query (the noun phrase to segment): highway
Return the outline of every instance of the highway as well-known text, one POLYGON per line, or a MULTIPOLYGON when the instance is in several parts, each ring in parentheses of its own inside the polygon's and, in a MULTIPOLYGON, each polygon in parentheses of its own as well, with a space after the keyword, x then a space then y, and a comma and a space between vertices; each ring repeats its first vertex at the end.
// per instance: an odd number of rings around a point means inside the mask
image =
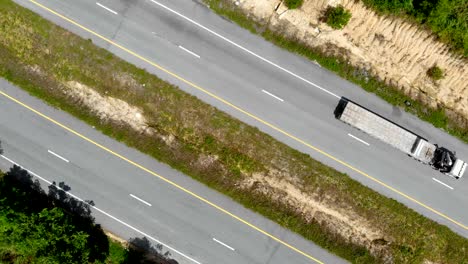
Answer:
POLYGON ((426 216, 446 225, 468 238, 468 212, 459 209, 468 206, 468 181, 464 179, 457 181, 414 161, 396 150, 334 119, 332 114, 340 96, 346 96, 385 116, 434 142, 456 151, 459 157, 468 160, 468 149, 467 145, 424 122, 393 107, 311 62, 282 50, 212 13, 208 8, 196 1, 166 1, 162 0, 130 1, 72 1, 40 0, 39 3, 71 19, 80 25, 95 32, 99 37, 86 31, 28 0, 16 1, 54 22, 86 38, 91 38, 96 43, 130 62, 142 67, 220 109, 268 133, 285 143, 315 158, 348 174, 362 183, 387 196, 394 198, 426 216), (346 163, 345 165, 327 157, 313 149, 311 145, 346 163), (159 64, 164 70, 155 67, 148 62, 159 64), (226 103, 235 105, 243 111, 236 109, 226 103), (114 44, 120 45, 129 50, 123 50, 114 44), (101 37, 107 38, 111 41, 104 41, 101 37))
POLYGON ((378 98, 347 82, 311 62, 282 50, 212 13, 208 8, 196 1, 167 0, 113 1, 75 1, 41 0, 36 2, 50 9, 46 9, 28 0, 16 0, 21 4, 40 14, 50 20, 84 37, 93 39, 94 43, 180 87, 190 93, 247 123, 255 126, 287 144, 343 172, 381 193, 405 204, 417 211, 449 227, 461 235, 468 237, 468 213, 461 209, 468 206, 468 179, 454 180, 412 160, 400 152, 334 119, 333 112, 340 96, 346 96, 434 142, 456 151, 462 159, 468 160, 468 146, 438 129, 387 104, 378 98), (83 29, 49 11, 53 10, 80 24, 83 29), (315 147, 346 163, 341 163, 318 152, 315 147), (124 50, 114 44, 118 44, 129 50, 124 50), (153 62, 165 69, 156 68, 153 62), (93 30, 94 34, 84 29, 93 30))
POLYGON ((30 171, 33 176, 41 177, 45 188, 48 184, 44 181, 64 182, 71 187, 71 194, 85 200, 93 200, 96 207, 93 214, 98 222, 106 229, 126 239, 145 236, 157 243, 164 244, 164 251, 168 250, 179 263, 230 263, 234 264, 243 263, 347 263, 341 259, 297 235, 250 211, 222 195, 161 163, 105 136, 91 127, 63 112, 53 109, 19 89, 0 79, 0 92, 5 93, 64 126, 73 129, 77 134, 60 126, 4 96, 0 94, 0 139, 5 152, 0 157, 0 169, 5 171, 13 165, 17 164, 30 171), (179 188, 184 188, 223 208, 243 220, 236 219, 179 188), (130 163, 113 154, 118 153, 135 164, 130 163), (113 153, 99 147, 95 143, 110 149, 113 153), (83 135, 93 141, 86 140, 78 135, 83 135), (261 232, 266 232, 274 237, 269 237, 261 232), (260 231, 253 229, 254 224, 260 231), (173 181, 173 185, 165 180, 173 181))

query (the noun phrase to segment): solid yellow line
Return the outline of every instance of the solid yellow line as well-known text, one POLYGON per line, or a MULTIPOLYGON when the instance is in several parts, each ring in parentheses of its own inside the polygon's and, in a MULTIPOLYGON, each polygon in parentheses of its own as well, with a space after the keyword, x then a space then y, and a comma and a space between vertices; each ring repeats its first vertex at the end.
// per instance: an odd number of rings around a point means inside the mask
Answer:
POLYGON ((289 244, 270 234, 256 226, 237 216, 224 209, 187 189, 164 177, 131 160, 121 155, 98 143, 87 137, 68 127, 38 111, 29 106, 14 98, 2 91, 0 91, 0 94, 31 111, 49 121, 68 131, 100 148, 121 159, 150 174, 157 177, 167 183, 198 199, 211 206, 228 215, 263 234, 293 250, 318 263, 323 264, 321 261, 296 248, 289 244))
MULTIPOLYGON (((63 19, 84 30, 92 34, 118 48, 144 61, 179 80, 197 89, 240 112, 277 131, 316 151, 321 154, 347 167, 360 174, 377 183, 398 194, 419 205, 438 215, 467 230, 468 230, 468 227, 461 223, 436 210, 425 204, 375 178, 356 168, 342 161, 314 146, 265 121, 258 117, 240 108, 220 97, 187 80, 155 63, 99 34, 93 31, 45 6, 33 0, 29 0, 34 4, 63 19)), ((319 261, 301 251, 278 239, 256 227, 251 225, 243 220, 206 200, 184 189, 187 192, 215 207, 220 210, 270 237, 296 251, 318 262, 319 261)), ((162 177, 130 161, 123 157, 108 150, 108 151, 137 166, 163 179, 162 177)), ((100 147, 105 148, 99 145, 100 147)))

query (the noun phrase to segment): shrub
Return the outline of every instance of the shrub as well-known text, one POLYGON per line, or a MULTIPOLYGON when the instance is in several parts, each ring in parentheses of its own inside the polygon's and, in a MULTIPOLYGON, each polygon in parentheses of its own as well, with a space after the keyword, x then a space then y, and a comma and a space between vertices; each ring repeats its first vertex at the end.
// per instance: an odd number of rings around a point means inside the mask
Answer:
POLYGON ((347 10, 341 5, 339 5, 335 7, 330 6, 326 9, 322 18, 322 20, 326 22, 328 25, 335 29, 342 29, 349 21, 351 17, 351 13, 347 10))
POLYGON ((436 65, 435 65, 431 67, 426 71, 427 75, 435 81, 438 80, 442 79, 444 77, 443 70, 439 67, 436 65))
POLYGON ((298 8, 302 5, 303 1, 304 0, 285 0, 284 2, 286 6, 290 9, 294 9, 298 8))

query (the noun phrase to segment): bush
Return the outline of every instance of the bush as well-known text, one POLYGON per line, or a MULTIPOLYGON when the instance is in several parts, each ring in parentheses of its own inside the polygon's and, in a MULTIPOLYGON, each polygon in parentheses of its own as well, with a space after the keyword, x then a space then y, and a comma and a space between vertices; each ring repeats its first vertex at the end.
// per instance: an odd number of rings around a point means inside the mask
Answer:
POLYGON ((339 5, 335 7, 330 6, 326 9, 322 18, 323 22, 324 21, 330 26, 335 29, 342 29, 349 21, 351 17, 351 13, 347 10, 346 11, 342 5, 339 5))
POLYGON ((426 72, 429 77, 435 81, 442 79, 444 77, 443 70, 439 67, 436 65, 433 66, 426 71, 428 72, 426 72))
POLYGON ((290 9, 294 9, 298 8, 302 5, 303 1, 304 0, 285 0, 284 2, 286 6, 290 9))

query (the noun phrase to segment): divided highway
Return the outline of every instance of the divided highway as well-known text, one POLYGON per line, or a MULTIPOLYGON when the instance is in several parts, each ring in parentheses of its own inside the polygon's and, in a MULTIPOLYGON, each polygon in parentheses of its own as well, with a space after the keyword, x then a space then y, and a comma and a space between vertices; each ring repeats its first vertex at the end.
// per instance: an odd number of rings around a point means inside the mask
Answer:
POLYGON ((347 263, 323 249, 268 220, 246 209, 220 194, 159 162, 103 135, 84 123, 60 111, 55 110, 17 88, 0 79, 0 139, 5 152, 0 157, 0 169, 7 171, 13 164, 17 164, 30 171, 32 175, 43 178, 44 187, 53 182, 64 182, 71 187, 71 193, 83 200, 93 200, 95 204, 94 217, 104 228, 126 239, 145 236, 153 241, 164 245, 164 251, 168 250, 179 263, 203 264, 216 263, 236 264, 243 263, 273 264, 294 263, 347 263), (40 112, 42 116, 8 98, 5 94, 14 98, 40 112), (206 201, 199 199, 188 192, 202 196, 206 201), (100 144, 114 152, 107 151, 95 144, 100 144), (205 201, 218 205, 222 210, 216 208, 205 201), (127 161, 114 154, 121 154, 127 161), (68 130, 59 125, 63 125, 73 130, 68 130), (226 212, 234 214, 238 219, 226 212))
POLYGON ((443 132, 391 106, 323 69, 318 65, 282 50, 219 17, 197 1, 167 0, 105 0, 101 1, 15 0, 20 4, 27 7, 54 22, 86 38, 91 38, 96 44, 141 67, 177 85, 184 90, 244 121, 259 128, 285 143, 321 161, 347 173, 362 183, 387 196, 394 198, 421 213, 449 227, 463 236, 468 237, 468 212, 462 208, 468 208, 468 177, 458 180, 451 179, 408 157, 397 150, 333 118, 333 111, 341 95, 345 96, 367 107, 438 144, 457 151, 457 155, 463 160, 468 160, 468 146, 443 132), (68 21, 58 15, 63 15, 74 22, 68 21))
POLYGON ((246 122, 257 127, 289 145, 321 161, 349 174, 356 179, 385 195, 396 199, 419 212, 448 226, 468 238, 468 212, 459 209, 468 206, 468 181, 464 179, 456 181, 412 160, 398 151, 334 119, 333 112, 340 96, 346 96, 389 118, 436 143, 455 150, 460 158, 468 160, 468 148, 466 144, 399 110, 306 60, 283 51, 214 14, 204 6, 195 1, 146 0, 142 1, 69 1, 39 0, 40 6, 28 0, 16 1, 60 25, 104 47, 126 60, 146 69, 179 86, 186 91, 246 122), (79 24, 73 24, 51 12, 51 9, 79 24), (312 148, 320 149, 346 164, 338 162, 312 148), (149 63, 155 63, 164 69, 159 69, 149 63), (120 45, 129 50, 124 50, 114 44, 120 45), (91 33, 85 29, 94 31, 98 36, 91 33), (101 37, 109 38, 105 42, 101 37))

